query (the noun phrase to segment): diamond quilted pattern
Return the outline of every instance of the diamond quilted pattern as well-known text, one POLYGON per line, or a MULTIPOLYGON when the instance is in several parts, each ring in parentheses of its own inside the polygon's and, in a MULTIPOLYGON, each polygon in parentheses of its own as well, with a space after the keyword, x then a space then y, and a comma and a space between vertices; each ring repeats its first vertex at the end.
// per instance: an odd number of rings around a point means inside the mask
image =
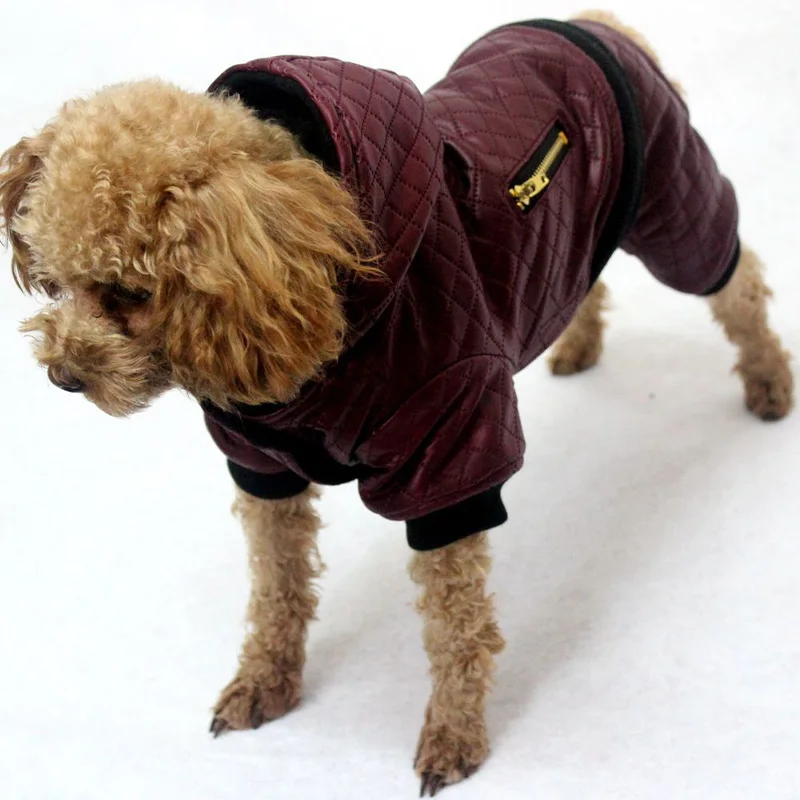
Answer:
POLYGON ((621 246, 628 252, 638 257, 658 280, 676 290, 702 295, 717 284, 728 270, 737 247, 738 209, 733 186, 720 172, 704 140, 692 127, 687 106, 660 71, 630 40, 601 24, 581 21, 580 26, 602 38, 625 68, 638 98, 647 137, 645 183, 639 214, 634 227, 621 246))
MULTIPOLYGON (((342 465, 358 465, 362 498, 372 509, 392 519, 416 519, 505 481, 521 466, 524 448, 512 378, 561 334, 589 287, 591 261, 619 188, 623 150, 622 126, 614 95, 601 69, 577 47, 554 32, 513 25, 488 34, 463 53, 445 78, 423 95, 405 78, 328 58, 271 58, 235 68, 269 73, 298 82, 318 108, 335 144, 343 178, 361 198, 363 212, 379 232, 387 281, 353 287, 346 304, 353 332, 341 360, 290 405, 228 414, 211 410, 210 427, 218 444, 234 460, 264 474, 286 468, 308 477, 289 446, 255 447, 258 430, 281 432, 280 442, 320 442, 327 456, 342 465), (566 131, 571 148, 531 213, 521 214, 508 193, 509 183, 557 123, 566 131)), ((624 246, 641 257, 658 278, 682 290, 700 292, 714 283, 735 233, 735 201, 698 135, 690 128, 686 108, 651 62, 631 43, 604 26, 580 23, 606 43, 626 69, 639 101, 645 130, 645 186, 640 212, 624 246)))

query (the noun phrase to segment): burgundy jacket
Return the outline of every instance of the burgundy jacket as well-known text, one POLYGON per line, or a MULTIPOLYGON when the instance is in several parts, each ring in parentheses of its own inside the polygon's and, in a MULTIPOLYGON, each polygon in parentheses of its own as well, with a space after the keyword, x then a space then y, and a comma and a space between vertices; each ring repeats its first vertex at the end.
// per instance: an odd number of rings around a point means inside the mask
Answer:
POLYGON ((737 209, 734 193, 689 121, 688 109, 652 61, 627 38, 600 24, 539 21, 502 27, 481 38, 461 55, 443 80, 422 95, 410 81, 395 74, 327 58, 276 57, 230 68, 209 89, 235 93, 261 116, 292 129, 304 147, 359 195, 364 213, 379 234, 386 281, 361 284, 345 299, 351 330, 342 357, 288 405, 242 406, 229 413, 204 403, 207 424, 240 488, 262 498, 282 498, 301 492, 311 481, 329 485, 357 479, 364 504, 389 519, 406 521, 409 544, 428 550, 506 521, 499 489, 523 464, 524 443, 512 378, 559 337, 617 246, 639 257, 658 280, 680 291, 706 295, 723 287, 737 260, 737 209))

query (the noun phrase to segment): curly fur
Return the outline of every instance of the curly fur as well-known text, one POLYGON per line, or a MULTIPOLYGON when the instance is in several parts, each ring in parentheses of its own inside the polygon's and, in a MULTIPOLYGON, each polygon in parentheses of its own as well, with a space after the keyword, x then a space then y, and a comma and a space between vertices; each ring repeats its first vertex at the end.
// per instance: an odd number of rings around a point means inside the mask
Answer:
POLYGON ((10 242, 16 282, 28 291, 45 291, 57 304, 24 327, 43 336, 43 364, 64 358, 71 373, 80 375, 88 386, 87 395, 107 411, 122 414, 142 408, 164 388, 163 369, 169 370, 169 382, 218 405, 286 401, 340 353, 347 329, 341 298, 347 281, 376 277, 370 233, 359 216, 354 198, 316 162, 304 155, 289 132, 258 119, 237 100, 189 93, 160 82, 148 81, 107 88, 88 99, 70 102, 38 136, 23 140, 3 155, 0 181, 1 219, 10 242), (112 283, 153 293, 145 315, 139 314, 137 336, 130 336, 126 308, 111 316, 103 312, 103 294, 112 283), (71 307, 76 298, 94 302, 98 312, 83 325, 71 307), (116 364, 119 370, 97 370, 79 354, 102 350, 104 364, 116 364), (146 369, 134 368, 146 349, 152 362, 146 369), (127 336, 131 352, 126 358, 120 336, 127 336))
POLYGON ((415 767, 422 780, 422 793, 435 794, 439 786, 459 781, 476 771, 488 754, 489 749, 484 714, 485 699, 491 685, 494 671, 494 656, 502 651, 505 643, 494 617, 493 598, 486 594, 486 580, 491 563, 487 535, 481 533, 434 551, 415 554, 410 565, 411 578, 423 589, 417 606, 424 619, 424 644, 430 660, 433 687, 420 737, 415 767))
POLYGON ((756 254, 744 246, 734 275, 726 287, 709 300, 713 316, 722 326, 728 338, 738 348, 739 360, 736 369, 744 384, 746 405, 756 415, 765 420, 777 420, 787 416, 793 405, 793 377, 789 365, 790 355, 782 346, 779 338, 768 326, 767 303, 772 294, 763 277, 763 267, 756 254))
POLYGON ((21 325, 21 331, 39 334, 34 346, 34 354, 40 364, 51 369, 57 369, 66 364, 70 365, 70 373, 86 385, 85 394, 88 399, 115 416, 122 416, 145 407, 147 401, 170 387, 169 367, 153 353, 144 339, 131 338, 108 328, 101 315, 82 312, 80 300, 75 300, 59 310, 47 309, 21 325))
POLYGON ((598 281, 583 301, 569 325, 554 346, 549 359, 550 368, 554 375, 568 375, 588 369, 596 364, 602 352, 602 335, 604 324, 602 313, 606 307, 608 291, 604 283, 598 281))
POLYGON ((302 668, 305 662, 305 643, 308 623, 314 619, 318 600, 313 581, 321 575, 323 568, 316 542, 320 522, 311 502, 319 496, 316 489, 311 488, 299 496, 281 501, 264 501, 239 492, 234 509, 239 515, 247 538, 252 585, 248 611, 249 632, 242 648, 238 673, 222 693, 215 707, 211 730, 216 735, 230 729, 254 728, 291 710, 300 701, 302 668))
MULTIPOLYGON (((0 218, 7 240, 12 245, 12 270, 17 287, 29 292, 34 288, 30 279, 31 255, 29 247, 19 232, 10 223, 25 211, 24 196, 42 170, 42 157, 50 148, 52 141, 52 132, 46 129, 34 138, 24 138, 0 156, 0 218)), ((47 289, 45 284, 40 288, 47 289)))

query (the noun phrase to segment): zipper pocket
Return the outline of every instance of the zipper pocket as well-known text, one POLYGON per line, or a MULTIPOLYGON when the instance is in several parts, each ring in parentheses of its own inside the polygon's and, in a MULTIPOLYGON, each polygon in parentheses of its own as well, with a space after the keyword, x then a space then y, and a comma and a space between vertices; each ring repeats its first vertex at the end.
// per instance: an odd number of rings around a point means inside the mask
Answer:
POLYGON ((519 171, 512 181, 508 191, 520 211, 527 213, 532 209, 555 175, 565 156, 570 146, 568 138, 564 130, 560 125, 556 124, 545 139, 519 171))

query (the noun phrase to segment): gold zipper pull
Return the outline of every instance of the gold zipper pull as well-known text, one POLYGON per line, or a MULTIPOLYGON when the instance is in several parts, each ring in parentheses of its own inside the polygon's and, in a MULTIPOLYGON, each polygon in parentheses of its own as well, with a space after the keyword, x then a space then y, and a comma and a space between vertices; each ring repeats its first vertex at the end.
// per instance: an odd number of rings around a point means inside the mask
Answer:
POLYGON ((555 140, 539 165, 528 179, 521 183, 513 186, 509 190, 510 195, 515 198, 517 206, 522 210, 526 209, 534 197, 540 194, 546 188, 550 181, 549 172, 562 151, 568 144, 568 139, 564 131, 559 131, 555 140))
POLYGON ((533 198, 542 192, 549 183, 549 178, 544 174, 535 173, 523 183, 515 186, 510 189, 510 193, 517 201, 517 205, 520 209, 524 210, 533 198))

